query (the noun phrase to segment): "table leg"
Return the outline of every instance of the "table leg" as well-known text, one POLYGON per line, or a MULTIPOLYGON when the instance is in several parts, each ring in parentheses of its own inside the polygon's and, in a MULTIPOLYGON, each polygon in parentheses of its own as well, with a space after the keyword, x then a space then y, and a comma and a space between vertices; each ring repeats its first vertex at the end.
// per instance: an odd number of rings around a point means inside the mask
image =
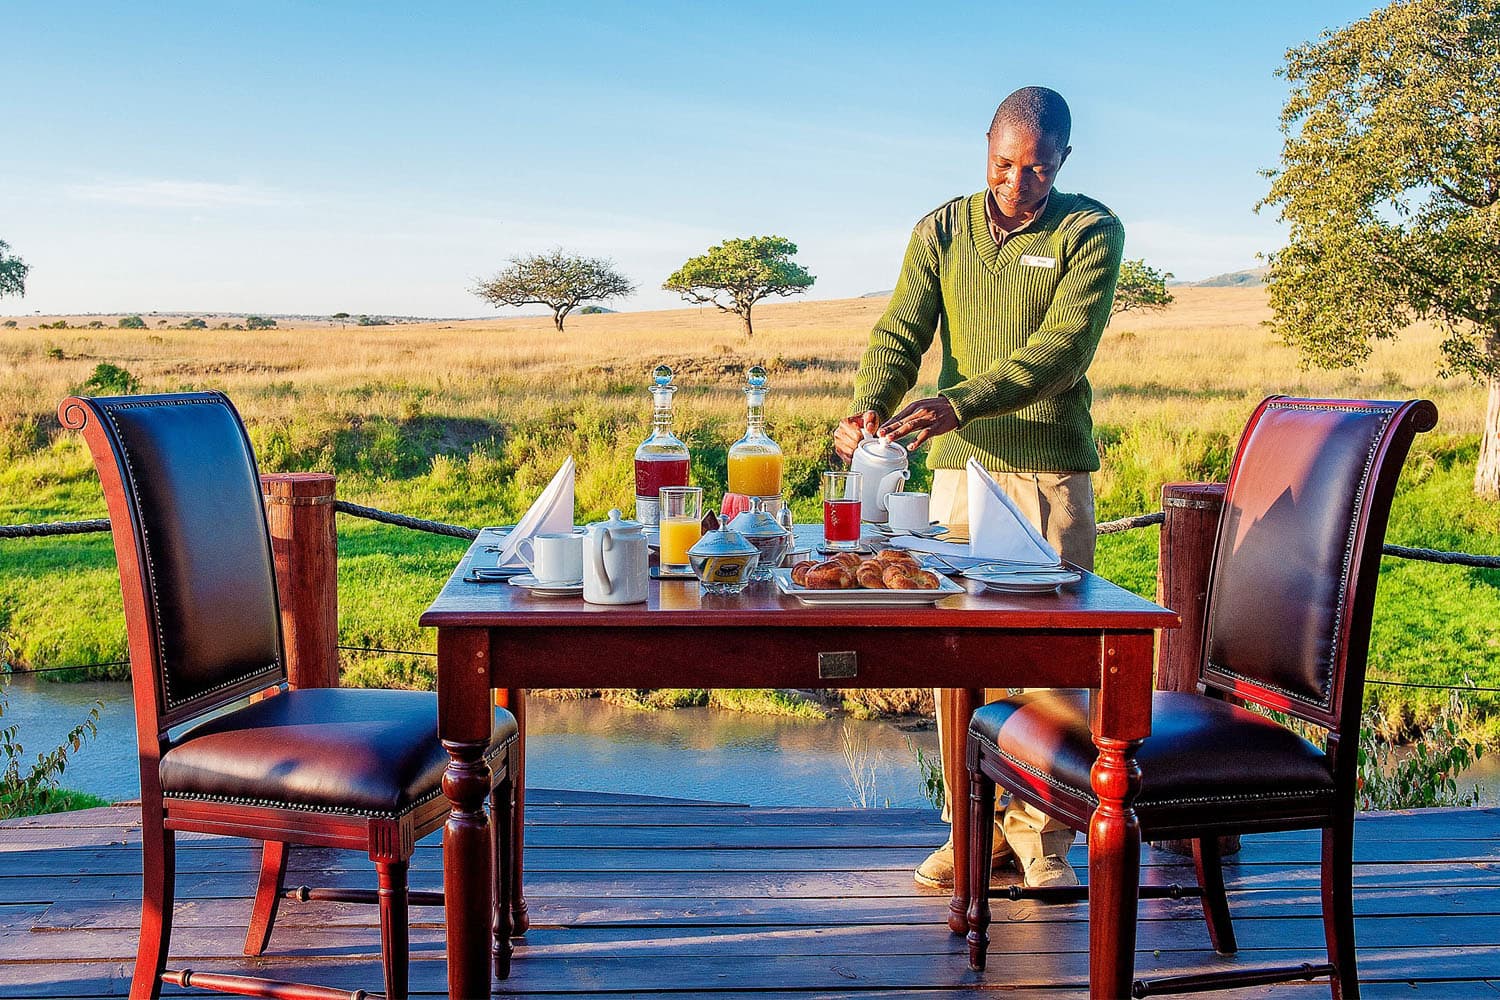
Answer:
POLYGON ((984 689, 956 689, 950 703, 952 712, 945 724, 950 743, 944 765, 947 770, 955 874, 953 895, 949 905, 948 925, 954 934, 967 934, 968 924, 969 823, 971 811, 966 749, 969 724, 976 707, 983 703, 984 689))
POLYGON ((1091 786, 1099 800, 1089 827, 1089 895, 1090 997, 1097 998, 1130 997, 1134 970, 1140 866, 1140 828, 1133 804, 1141 786, 1141 773, 1134 754, 1150 731, 1152 648, 1150 633, 1106 636, 1102 653, 1101 682, 1091 701, 1091 730, 1099 753, 1091 772, 1091 786))
POLYGON ((438 629, 439 685, 438 733, 450 758, 441 784, 451 806, 443 837, 443 857, 449 996, 459 998, 489 997, 491 985, 490 945, 494 878, 491 869, 492 849, 484 804, 490 790, 490 772, 484 757, 493 723, 489 692, 489 637, 486 629, 438 629))
POLYGON ((514 777, 514 801, 511 842, 512 850, 512 933, 523 936, 529 928, 529 914, 524 896, 523 877, 525 773, 526 741, 526 717, 525 690, 516 688, 507 688, 497 694, 497 702, 513 714, 519 726, 514 777))

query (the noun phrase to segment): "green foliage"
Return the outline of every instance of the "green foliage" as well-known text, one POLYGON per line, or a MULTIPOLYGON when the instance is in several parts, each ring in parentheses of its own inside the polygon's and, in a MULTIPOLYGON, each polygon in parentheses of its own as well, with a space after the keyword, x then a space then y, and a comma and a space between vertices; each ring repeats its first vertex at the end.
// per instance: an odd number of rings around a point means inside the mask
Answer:
POLYGON ((1166 282, 1173 277, 1172 273, 1159 271, 1148 266, 1143 259, 1127 259, 1122 262, 1112 307, 1111 316, 1131 310, 1146 311, 1158 311, 1167 308, 1174 300, 1174 296, 1166 289, 1166 282))
POLYGON ((117 324, 118 328, 129 329, 146 329, 146 324, 142 317, 138 315, 125 316, 120 318, 117 324))
POLYGON ((207 329, 207 324, 203 319, 195 317, 186 320, 181 324, 180 329, 187 330, 202 330, 207 329))
POLYGON ((52 360, 63 360, 65 356, 64 352, 62 348, 53 346, 46 349, 45 356, 52 360))
POLYGON ((9 244, 0 239, 0 297, 11 295, 24 298, 25 290, 25 280, 30 268, 20 257, 11 254, 9 244))
MULTIPOLYGON (((19 725, 0 726, 0 753, 4 759, 4 768, 0 775, 0 820, 65 809, 70 797, 79 794, 60 792, 57 781, 65 772, 70 754, 78 752, 86 740, 97 736, 97 721, 104 704, 96 702, 86 718, 71 730, 62 744, 47 753, 38 755, 35 763, 25 765, 24 774, 25 748, 18 739, 19 725)), ((10 704, 4 686, 0 683, 0 720, 10 704)))
MULTIPOLYGON (((1456 776, 1481 758, 1481 746, 1468 737, 1468 713, 1459 691, 1452 691, 1442 713, 1408 748, 1400 748, 1380 736, 1380 720, 1374 716, 1367 717, 1359 736, 1357 808, 1363 809, 1401 809, 1446 806, 1469 806, 1477 804, 1479 797, 1477 786, 1461 792, 1456 776)), ((1465 682, 1472 687, 1474 683, 1465 676, 1465 682)))
POLYGON ((138 392, 140 388, 140 381, 124 368, 107 362, 96 365, 90 377, 82 385, 82 390, 93 395, 126 395, 138 392))
POLYGON ((945 798, 942 763, 941 759, 929 757, 921 747, 916 745, 911 736, 906 736, 905 741, 907 748, 914 754, 923 796, 929 800, 937 810, 941 811, 945 805, 945 798))
POLYGON ((4 326, 6 328, 13 329, 17 328, 18 324, 16 320, 12 319, 7 319, 0 326, 4 326))
POLYGON ((247 317, 245 326, 249 330, 263 330, 276 328, 277 324, 275 319, 253 315, 247 317))
POLYGON ((562 332, 567 314, 586 300, 601 301, 630 294, 636 289, 609 259, 584 257, 555 248, 546 254, 512 257, 508 266, 486 281, 481 281, 471 289, 472 293, 496 306, 545 305, 552 309, 555 328, 562 332))
MULTIPOLYGON (((1491 0, 1403 0, 1288 52, 1282 71, 1293 87, 1281 116, 1285 140, 1279 169, 1267 172, 1272 188, 1260 206, 1275 205, 1290 228, 1289 245, 1270 257, 1269 292, 1275 330, 1300 351, 1305 364, 1326 368, 1361 365, 1377 340, 1394 338, 1415 319, 1430 319, 1446 331, 1443 374, 1464 373, 1500 388, 1500 174, 1500 7, 1491 0)), ((1474 488, 1481 493, 1500 496, 1500 411, 1490 416, 1474 488)))
POLYGON ((809 719, 826 719, 829 713, 811 700, 797 693, 775 689, 713 689, 708 694, 708 704, 712 707, 749 714, 780 716, 809 719))
POLYGON ((43 323, 38 326, 39 329, 55 329, 62 330, 69 329, 69 325, 66 319, 59 319, 50 324, 43 323))
POLYGON ((366 315, 360 315, 357 321, 357 325, 362 327, 379 326, 385 326, 390 325, 389 320, 378 316, 374 317, 366 315))
POLYGON ((768 295, 787 296, 801 293, 813 285, 815 277, 791 259, 799 250, 793 242, 778 236, 763 236, 728 240, 687 261, 665 281, 662 288, 679 293, 688 302, 713 305, 721 311, 740 315, 747 338, 754 335, 751 315, 754 304, 768 295))

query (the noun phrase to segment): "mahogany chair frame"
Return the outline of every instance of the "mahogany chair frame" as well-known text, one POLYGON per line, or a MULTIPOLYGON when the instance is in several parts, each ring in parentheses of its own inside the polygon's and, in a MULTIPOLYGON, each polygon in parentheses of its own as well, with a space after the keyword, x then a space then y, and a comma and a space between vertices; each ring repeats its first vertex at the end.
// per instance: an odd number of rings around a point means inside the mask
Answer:
MULTIPOLYGON (((1329 410, 1382 408, 1390 414, 1370 456, 1364 501, 1355 505, 1343 581, 1349 599, 1343 603, 1338 623, 1341 639, 1329 668, 1330 690, 1323 706, 1217 668, 1209 656, 1211 628, 1204 629, 1197 690, 1201 696, 1259 706, 1311 724, 1326 732, 1324 752, 1336 788, 1330 804, 1319 807, 1267 798, 1236 807, 1215 804, 1212 814, 1202 807, 1182 806, 1138 818, 1141 840, 1191 839, 1199 890, 1164 887, 1140 892, 1140 896, 1199 895, 1214 950, 1226 954, 1237 951, 1225 890, 1219 843, 1220 835, 1305 829, 1321 829, 1321 896, 1328 962, 1134 981, 1133 997, 1230 988, 1328 976, 1334 1000, 1359 997, 1352 898, 1352 861, 1359 730, 1372 615, 1386 524, 1401 469, 1414 436, 1436 426, 1437 409, 1426 399, 1393 404, 1353 400, 1298 400, 1274 395, 1261 402, 1250 418, 1232 464, 1213 562, 1214 571, 1224 555, 1225 520, 1231 516, 1244 448, 1268 406, 1287 406, 1329 410)), ((1088 829, 1091 806, 1073 797, 1061 796, 972 737, 967 741, 970 782, 970 901, 968 942, 971 968, 983 970, 987 945, 993 823, 977 820, 993 814, 997 783, 1019 798, 1079 829, 1088 829)), ((1087 887, 1056 890, 1026 888, 1009 896, 1059 900, 1087 898, 1087 887)), ((1210 588, 1204 621, 1213 622, 1214 594, 1210 588)), ((1091 928, 1091 937, 1111 933, 1110 928, 1091 928)), ((1131 779, 1136 791, 1141 783, 1138 769, 1131 779)))
MULTIPOLYGON (((284 888, 288 844, 366 851, 377 871, 377 890, 292 890, 292 898, 378 903, 385 996, 393 1000, 407 996, 410 905, 442 905, 442 892, 409 893, 408 866, 418 840, 443 827, 450 813, 447 799, 438 794, 395 819, 165 796, 159 771, 160 760, 173 744, 171 732, 255 694, 274 697, 289 688, 279 614, 275 622, 277 657, 262 669, 205 694, 170 704, 163 688, 157 602, 129 460, 108 414, 111 407, 221 405, 234 417, 255 482, 253 451, 238 413, 224 393, 208 392, 157 396, 64 399, 58 412, 64 427, 83 432, 103 485, 119 571, 129 645, 140 769, 143 873, 143 903, 139 949, 130 989, 133 1000, 158 998, 162 984, 289 1000, 348 1000, 368 993, 237 975, 166 969, 174 903, 175 834, 180 831, 249 838, 264 842, 262 864, 245 945, 246 955, 260 955, 266 948, 284 888)), ((512 871, 509 839, 516 792, 511 775, 518 773, 518 740, 491 760, 490 806, 493 811, 491 873, 495 880, 492 953, 496 977, 508 977, 511 955, 509 907, 497 903, 509 899, 512 871)), ((262 506, 259 526, 269 553, 270 539, 262 506)))

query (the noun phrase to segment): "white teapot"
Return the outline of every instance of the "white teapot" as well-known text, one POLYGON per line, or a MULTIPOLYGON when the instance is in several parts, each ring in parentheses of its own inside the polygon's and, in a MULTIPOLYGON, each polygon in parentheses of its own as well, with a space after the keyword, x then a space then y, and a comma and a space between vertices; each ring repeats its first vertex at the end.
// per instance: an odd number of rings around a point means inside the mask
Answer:
POLYGON ((900 444, 892 440, 867 434, 853 452, 851 469, 862 474, 861 505, 861 517, 867 522, 884 523, 889 519, 885 500, 891 493, 900 491, 909 476, 907 450, 900 444))
POLYGON ((641 603, 647 600, 649 571, 648 566, 649 557, 647 544, 641 523, 623 520, 619 509, 611 509, 608 521, 589 524, 584 544, 583 597, 586 602, 597 604, 626 604, 641 603))

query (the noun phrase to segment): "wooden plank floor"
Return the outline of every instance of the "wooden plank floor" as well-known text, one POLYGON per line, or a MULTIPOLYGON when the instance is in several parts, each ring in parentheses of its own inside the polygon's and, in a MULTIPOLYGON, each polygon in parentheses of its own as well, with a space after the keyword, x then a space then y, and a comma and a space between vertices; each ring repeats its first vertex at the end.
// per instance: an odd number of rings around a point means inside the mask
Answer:
MULTIPOLYGON (((1012 990, 1037 999, 1082 995, 1087 970, 1085 905, 996 901, 989 971, 969 972, 962 942, 945 929, 946 895, 915 888, 909 873, 943 834, 931 811, 771 808, 533 790, 528 810, 528 894, 534 923, 498 996, 633 996, 795 998, 974 997, 1012 990)), ((1444 810, 1368 815, 1359 819, 1355 872, 1359 951, 1365 997, 1500 997, 1500 810, 1444 810)), ((0 998, 123 996, 127 991, 139 924, 139 817, 126 806, 0 824, 0 998)), ((189 835, 181 840, 172 966, 298 979, 350 989, 380 987, 374 908, 332 903, 284 903, 268 956, 252 961, 240 955, 259 852, 246 841, 189 835)), ((1226 869, 1241 951, 1228 959, 1210 950, 1196 901, 1143 902, 1136 964, 1138 976, 1323 960, 1315 832, 1256 836, 1226 869)), ((412 994, 440 995, 445 983, 441 910, 416 907, 412 935, 412 994)), ((363 855, 299 848, 293 852, 291 884, 373 886, 373 873, 363 855)), ((1191 884, 1193 872, 1176 857, 1147 849, 1144 881, 1191 884)), ((413 888, 440 889, 440 851, 436 836, 421 844, 411 870, 413 888)), ((1230 996, 1327 997, 1324 983, 1260 988, 1230 996)), ((196 995, 168 987, 163 996, 196 995)))

